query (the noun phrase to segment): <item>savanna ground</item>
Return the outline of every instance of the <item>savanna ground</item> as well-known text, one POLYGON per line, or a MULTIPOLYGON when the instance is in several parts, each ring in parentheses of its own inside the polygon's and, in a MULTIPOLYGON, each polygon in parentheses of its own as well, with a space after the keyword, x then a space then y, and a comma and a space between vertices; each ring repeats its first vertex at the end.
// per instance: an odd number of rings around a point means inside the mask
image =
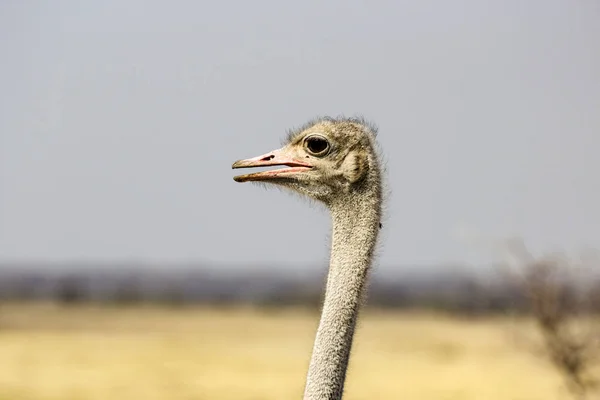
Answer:
MULTIPOLYGON (((227 309, 138 307, 134 308, 78 307, 69 308, 50 305, 0 305, 0 400, 155 399, 190 399, 239 400, 300 399, 318 317, 316 313, 300 310, 267 311, 248 308, 227 309)), ((529 323, 508 318, 461 319, 423 313, 384 312, 367 310, 361 318, 348 377, 345 400, 390 399, 451 400, 548 400, 568 398, 559 378, 543 360, 514 344, 515 332, 532 330, 529 323)))

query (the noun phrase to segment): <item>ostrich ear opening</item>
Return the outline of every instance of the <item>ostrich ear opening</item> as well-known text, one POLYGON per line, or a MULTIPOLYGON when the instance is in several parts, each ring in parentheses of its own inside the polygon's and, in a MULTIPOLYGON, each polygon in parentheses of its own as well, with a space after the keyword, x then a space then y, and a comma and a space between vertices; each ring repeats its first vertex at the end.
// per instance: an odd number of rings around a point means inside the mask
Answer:
POLYGON ((344 177, 351 183, 355 183, 361 179, 365 174, 368 167, 365 159, 355 152, 352 152, 347 155, 341 167, 342 172, 344 177))

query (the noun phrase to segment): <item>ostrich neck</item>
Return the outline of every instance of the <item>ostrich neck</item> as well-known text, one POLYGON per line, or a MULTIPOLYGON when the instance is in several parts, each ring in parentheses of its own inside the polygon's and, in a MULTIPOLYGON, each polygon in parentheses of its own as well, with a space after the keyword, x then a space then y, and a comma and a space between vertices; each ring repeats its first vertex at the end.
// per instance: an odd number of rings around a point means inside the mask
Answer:
POLYGON ((378 195, 367 196, 364 194, 351 196, 351 204, 346 203, 331 206, 333 227, 331 257, 323 307, 309 368, 304 396, 304 400, 337 400, 341 399, 359 309, 365 287, 379 228, 380 216, 380 199, 378 195))

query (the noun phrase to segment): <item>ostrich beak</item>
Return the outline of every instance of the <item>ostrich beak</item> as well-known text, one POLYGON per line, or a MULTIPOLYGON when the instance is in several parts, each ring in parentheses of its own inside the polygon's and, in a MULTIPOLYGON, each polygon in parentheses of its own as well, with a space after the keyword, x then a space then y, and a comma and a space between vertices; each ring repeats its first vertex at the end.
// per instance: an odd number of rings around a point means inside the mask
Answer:
POLYGON ((233 163, 232 169, 261 167, 278 166, 287 166, 288 168, 277 169, 236 176, 233 178, 236 182, 259 181, 266 181, 279 178, 290 177, 294 174, 304 172, 311 169, 311 165, 290 155, 286 149, 282 148, 259 156, 247 159, 239 160, 233 163))

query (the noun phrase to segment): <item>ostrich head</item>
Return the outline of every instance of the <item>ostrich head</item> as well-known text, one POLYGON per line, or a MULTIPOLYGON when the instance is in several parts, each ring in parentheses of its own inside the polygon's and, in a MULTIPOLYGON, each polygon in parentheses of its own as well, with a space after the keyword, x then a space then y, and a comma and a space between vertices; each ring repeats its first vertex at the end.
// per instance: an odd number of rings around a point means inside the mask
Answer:
POLYGON ((290 132, 283 147, 253 158, 236 161, 231 168, 243 168, 277 166, 287 166, 283 168, 236 176, 233 179, 238 182, 246 182, 250 181, 270 183, 288 188, 329 205, 335 204, 353 194, 358 195, 365 192, 380 191, 379 184, 380 180, 378 160, 375 149, 375 140, 376 128, 361 119, 353 118, 343 118, 337 119, 325 117, 310 122, 298 130, 290 132))

